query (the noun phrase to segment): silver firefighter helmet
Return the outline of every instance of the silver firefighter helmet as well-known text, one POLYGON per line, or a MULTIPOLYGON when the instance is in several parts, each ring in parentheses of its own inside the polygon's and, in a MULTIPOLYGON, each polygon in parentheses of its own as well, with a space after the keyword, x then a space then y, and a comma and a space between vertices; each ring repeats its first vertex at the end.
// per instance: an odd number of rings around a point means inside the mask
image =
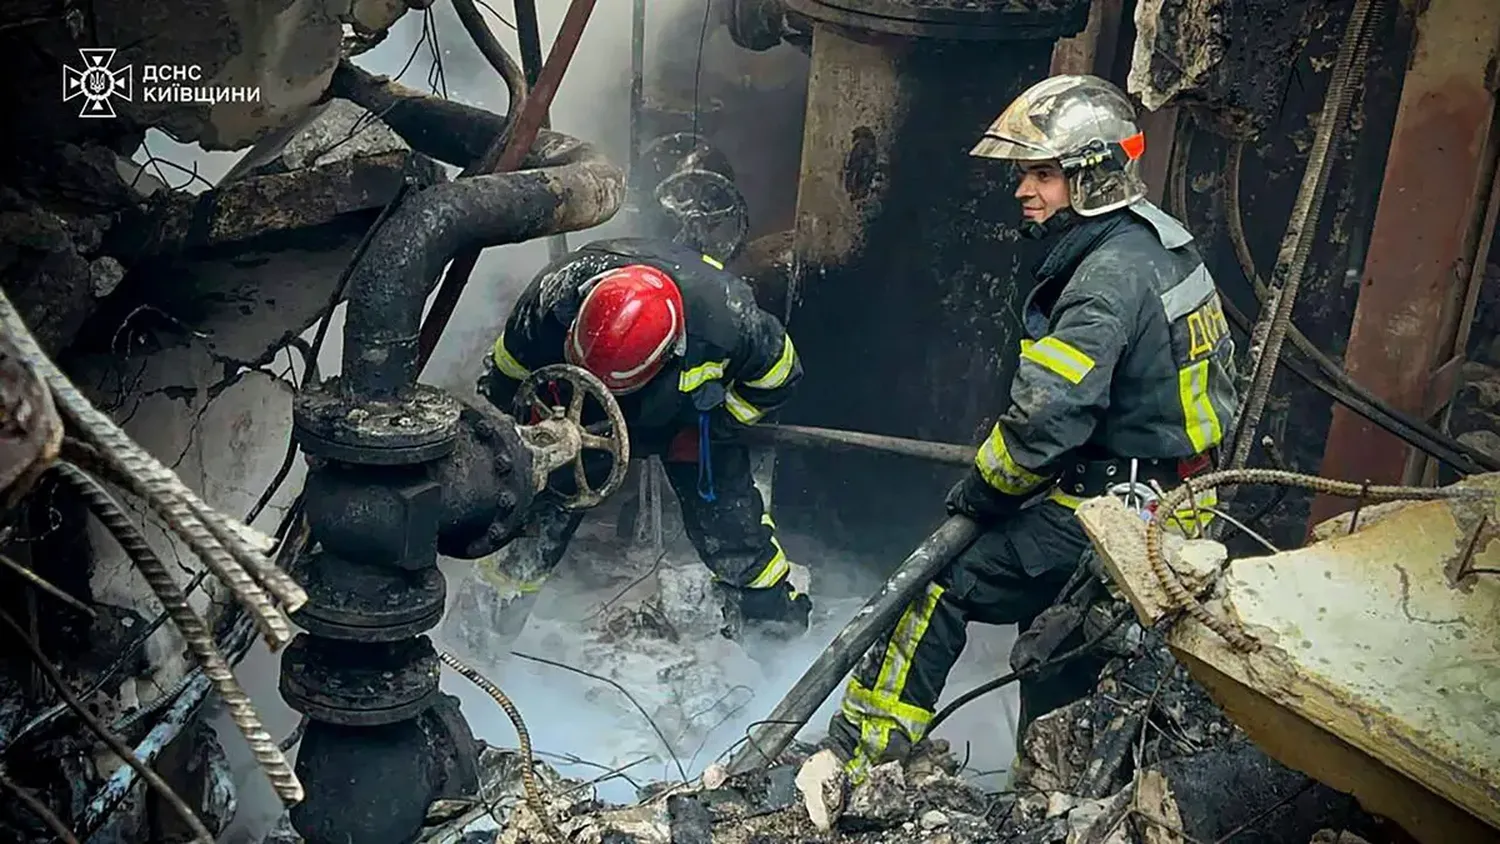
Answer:
POLYGON ((1067 177, 1072 209, 1082 216, 1095 216, 1116 210, 1144 197, 1146 190, 1139 173, 1145 139, 1136 123, 1134 106, 1125 94, 1107 80, 1087 75, 1061 75, 1048 78, 1023 91, 994 121, 971 151, 972 156, 1018 162, 1057 161, 1067 177))

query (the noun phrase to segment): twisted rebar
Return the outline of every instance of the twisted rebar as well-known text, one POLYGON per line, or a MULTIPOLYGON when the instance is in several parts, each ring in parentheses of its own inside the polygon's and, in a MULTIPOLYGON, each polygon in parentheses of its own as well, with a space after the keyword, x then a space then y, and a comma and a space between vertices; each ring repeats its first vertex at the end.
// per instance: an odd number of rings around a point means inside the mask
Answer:
POLYGON ((145 499, 233 593, 237 601, 249 609, 256 624, 274 651, 290 641, 292 633, 284 616, 272 602, 268 588, 293 610, 307 601, 305 593, 261 555, 253 551, 227 518, 211 510, 165 466, 138 446, 80 392, 43 351, 10 300, 0 290, 0 321, 22 358, 50 388, 61 412, 90 437, 105 460, 119 470, 132 492, 145 499))
POLYGON ((518 709, 499 687, 447 651, 439 651, 439 658, 453 670, 477 686, 495 700, 511 721, 517 733, 518 743, 523 761, 521 776, 526 802, 536 816, 544 831, 559 843, 568 840, 548 816, 539 787, 536 783, 533 768, 535 763, 529 733, 518 709))
POLYGON ((1459 487, 1435 488, 1358 484, 1280 470, 1262 469, 1228 469, 1190 479, 1169 492, 1159 501, 1146 529, 1146 553, 1151 569, 1167 594, 1174 610, 1180 609, 1217 634, 1237 650, 1248 652, 1259 650, 1263 645, 1230 620, 1212 614, 1189 592, 1168 564, 1163 553, 1163 534, 1166 520, 1200 493, 1222 486, 1240 484, 1264 484, 1297 487, 1328 495, 1359 499, 1363 502, 1399 500, 1432 500, 1456 498, 1481 498, 1492 494, 1485 490, 1459 487))
POLYGON ((61 475, 77 488, 92 512, 116 539, 139 570, 180 632, 189 650, 194 656, 226 705, 231 719, 243 734, 255 758, 264 770, 278 796, 287 804, 299 803, 303 797, 303 788, 273 738, 268 734, 250 699, 236 679, 227 661, 219 651, 212 634, 203 620, 191 607, 183 590, 121 506, 96 480, 69 463, 61 462, 56 466, 61 475))

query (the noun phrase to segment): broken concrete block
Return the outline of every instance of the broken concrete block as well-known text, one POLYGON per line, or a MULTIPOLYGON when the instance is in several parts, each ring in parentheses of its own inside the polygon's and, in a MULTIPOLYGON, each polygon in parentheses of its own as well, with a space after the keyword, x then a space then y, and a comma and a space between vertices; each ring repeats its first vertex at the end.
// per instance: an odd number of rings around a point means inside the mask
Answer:
POLYGON ((715 763, 708 766, 703 772, 701 776, 702 786, 707 790, 715 790, 719 788, 724 784, 728 777, 728 770, 723 764, 715 763))
POLYGON ((916 797, 920 804, 931 809, 968 814, 981 815, 988 809, 991 799, 981 789, 966 781, 943 772, 936 772, 914 782, 916 797))
POLYGON ((903 768, 899 762, 890 762, 871 768, 866 779, 852 790, 847 806, 839 822, 842 826, 854 831, 890 828, 910 818, 913 812, 912 802, 908 792, 903 768))
POLYGON ((663 566, 657 573, 661 609, 668 623, 683 637, 716 636, 723 622, 722 599, 714 586, 713 575, 699 562, 676 566, 663 566))
MULTIPOLYGON (((1096 548, 1102 565, 1116 586, 1122 589, 1144 626, 1153 625, 1175 607, 1164 589, 1157 580, 1148 560, 1145 543, 1145 526, 1138 514, 1118 499, 1108 496, 1086 500, 1077 509, 1076 514, 1096 548)), ((1218 543, 1207 540, 1186 540, 1175 534, 1165 533, 1163 545, 1163 555, 1167 564, 1191 593, 1198 593, 1209 584, 1227 557, 1227 552, 1218 543)))
POLYGON ((945 827, 949 824, 949 817, 941 811, 937 810, 928 810, 922 814, 919 820, 920 827, 925 830, 934 830, 945 827))
POLYGON ((1356 528, 1367 528, 1414 503, 1409 501, 1391 501, 1364 505, 1358 509, 1358 519, 1355 523, 1355 510, 1347 511, 1314 526, 1310 534, 1310 542, 1321 542, 1350 533, 1351 523, 1356 528))
POLYGON ((809 818, 817 829, 828 832, 838 820, 844 809, 847 790, 847 781, 842 762, 832 750, 825 749, 810 757, 802 766, 795 779, 796 788, 801 792, 809 818))
POLYGON ((713 834, 713 818, 708 808, 690 795, 670 795, 666 802, 670 828, 671 844, 712 844, 713 834))

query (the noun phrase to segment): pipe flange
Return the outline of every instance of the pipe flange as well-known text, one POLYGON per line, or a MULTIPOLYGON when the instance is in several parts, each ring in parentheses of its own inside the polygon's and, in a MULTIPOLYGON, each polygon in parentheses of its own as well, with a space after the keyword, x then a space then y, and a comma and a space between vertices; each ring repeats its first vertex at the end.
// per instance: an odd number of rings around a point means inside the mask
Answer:
POLYGON ((976 40, 1011 41, 1070 37, 1082 31, 1087 22, 1090 0, 785 0, 787 10, 814 20, 866 31, 913 37, 971 41, 976 40))
POLYGON ((322 384, 308 387, 298 393, 294 402, 294 434, 300 447, 309 456, 362 465, 409 465, 433 461, 450 453, 454 446, 461 405, 457 399, 436 387, 417 383, 397 400, 352 399, 344 394, 337 377, 322 384))
POLYGON ((436 626, 441 619, 446 595, 446 580, 436 566, 414 571, 356 563, 320 548, 299 562, 299 580, 307 591, 310 600, 291 617, 300 626, 317 636, 345 641, 379 643, 411 639, 436 626))
POLYGON ((279 687, 284 700, 291 708, 316 720, 346 726, 377 726, 410 720, 432 705, 438 693, 441 664, 428 637, 378 644, 353 644, 299 634, 287 647, 283 655, 279 687))

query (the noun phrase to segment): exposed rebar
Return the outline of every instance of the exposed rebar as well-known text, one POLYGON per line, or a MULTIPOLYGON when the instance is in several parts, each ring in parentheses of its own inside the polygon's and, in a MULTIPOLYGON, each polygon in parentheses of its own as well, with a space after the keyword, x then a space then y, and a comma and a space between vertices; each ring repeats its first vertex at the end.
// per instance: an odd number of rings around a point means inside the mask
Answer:
POLYGON ((257 553, 245 554, 267 585, 264 589, 229 549, 245 550, 245 543, 223 516, 211 510, 169 470, 131 440, 110 418, 95 408, 46 355, 7 296, 0 291, 0 321, 23 359, 50 388, 61 412, 88 435, 104 457, 130 481, 131 491, 145 499, 233 593, 236 599, 251 610, 255 623, 275 650, 290 640, 292 634, 286 620, 265 590, 273 589, 294 609, 306 601, 306 594, 286 576, 257 553))
POLYGON ((1245 466, 1269 394, 1284 338, 1287 333, 1312 243, 1327 185, 1331 150, 1347 115, 1358 78, 1362 78, 1370 40, 1382 9, 1382 0, 1356 0, 1330 78, 1329 87, 1301 183, 1278 254, 1269 300, 1257 327, 1252 332, 1253 344, 1263 340, 1252 359, 1246 396, 1234 433, 1228 468, 1245 466))
POLYGON ((453 670, 488 694, 503 710, 515 728, 523 763, 520 773, 526 801, 545 831, 557 842, 566 842, 567 838, 556 826, 547 813, 547 808, 535 779, 534 768, 535 762, 529 733, 518 709, 503 691, 477 671, 446 651, 439 651, 439 658, 453 670))
POLYGON ((1258 651, 1262 644, 1232 622, 1209 612, 1185 587, 1167 562, 1163 552, 1163 534, 1166 520, 1191 498, 1222 486, 1248 484, 1266 484, 1297 487, 1328 495, 1347 497, 1363 496, 1367 501, 1414 500, 1434 500, 1458 498, 1481 498, 1491 494, 1484 490, 1463 487, 1443 488, 1372 485, 1339 481, 1280 470, 1260 469, 1230 469, 1198 476, 1167 493, 1158 503, 1146 530, 1146 554, 1152 570, 1171 602, 1171 609, 1181 609, 1237 649, 1246 652, 1258 651))
POLYGON ((254 757, 263 769, 280 799, 289 805, 302 801, 303 788, 274 740, 266 730, 250 699, 238 682, 230 666, 219 650, 207 625, 190 605, 186 595, 169 570, 122 508, 98 482, 71 464, 59 463, 57 468, 61 475, 79 490, 89 508, 120 544, 158 598, 181 634, 185 643, 224 702, 231 719, 244 736, 254 757))

